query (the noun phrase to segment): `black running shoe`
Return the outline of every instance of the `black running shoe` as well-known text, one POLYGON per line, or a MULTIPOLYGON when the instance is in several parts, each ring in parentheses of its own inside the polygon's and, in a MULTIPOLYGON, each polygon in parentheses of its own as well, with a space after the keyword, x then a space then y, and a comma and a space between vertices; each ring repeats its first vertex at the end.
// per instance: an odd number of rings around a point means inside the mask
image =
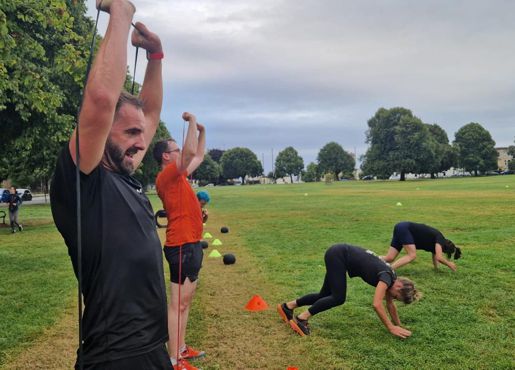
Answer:
POLYGON ((284 303, 277 305, 277 310, 279 314, 284 322, 289 323, 289 321, 293 319, 293 310, 289 309, 286 304, 287 303, 284 303))
POLYGON ((289 321, 291 328, 301 336, 310 335, 310 330, 308 322, 308 320, 304 320, 300 319, 296 316, 295 318, 289 321))

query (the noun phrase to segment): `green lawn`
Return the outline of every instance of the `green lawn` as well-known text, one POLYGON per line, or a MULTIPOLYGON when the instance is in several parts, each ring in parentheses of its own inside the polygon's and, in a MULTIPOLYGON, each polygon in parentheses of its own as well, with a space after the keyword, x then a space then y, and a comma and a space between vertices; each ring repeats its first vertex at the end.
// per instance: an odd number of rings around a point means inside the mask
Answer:
MULTIPOLYGON (((76 298, 75 281, 71 265, 68 258, 66 248, 52 221, 49 205, 29 205, 25 203, 20 210, 19 220, 25 227, 24 231, 11 234, 9 227, 0 226, 0 366, 5 360, 6 352, 15 354, 30 345, 32 341, 40 335, 45 327, 52 325, 72 299, 76 298)), ((0 208, 7 212, 6 207, 0 208)))
MULTIPOLYGON (((413 337, 403 341, 391 336, 382 326, 371 306, 373 289, 358 279, 349 279, 347 301, 344 305, 316 316, 311 320, 313 335, 308 338, 291 337, 292 343, 323 340, 324 348, 308 345, 297 365, 301 368, 318 368, 308 360, 315 357, 320 369, 337 368, 371 369, 402 368, 503 369, 514 368, 515 251, 515 176, 397 182, 349 182, 283 185, 217 187, 208 189, 212 199, 209 211, 214 220, 228 220, 230 229, 242 240, 241 254, 248 254, 257 260, 273 304, 319 289, 323 278, 323 254, 330 245, 342 242, 363 246, 382 254, 387 251, 393 226, 396 222, 407 220, 431 224, 462 248, 463 256, 458 262, 458 270, 455 274, 444 266, 433 272, 430 253, 420 252, 416 261, 400 269, 397 273, 413 279, 425 296, 420 302, 408 306, 398 305, 401 321, 413 331, 413 337)), ((51 222, 48 206, 23 206, 19 216, 27 227, 25 232, 10 235, 7 228, 0 228, 0 366, 6 352, 15 353, 25 347, 46 327, 52 324, 56 317, 75 296, 75 283, 64 245, 51 222)), ((210 318, 203 315, 203 306, 197 306, 193 313, 199 320, 195 328, 199 338, 209 330, 210 318)), ((155 196, 150 196, 157 209, 160 203, 155 196)), ((207 299, 201 289, 199 301, 207 299)), ((207 368, 227 368, 208 364, 207 368)))

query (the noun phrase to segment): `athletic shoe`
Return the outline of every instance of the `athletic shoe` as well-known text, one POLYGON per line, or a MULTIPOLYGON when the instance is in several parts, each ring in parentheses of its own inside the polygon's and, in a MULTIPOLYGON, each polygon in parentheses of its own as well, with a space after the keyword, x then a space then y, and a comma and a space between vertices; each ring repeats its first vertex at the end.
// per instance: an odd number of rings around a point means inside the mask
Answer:
POLYGON ((200 368, 198 368, 190 364, 187 360, 183 359, 180 359, 177 364, 172 366, 173 368, 173 370, 200 370, 200 368))
POLYGON ((289 321, 291 328, 301 336, 310 335, 310 330, 308 322, 308 320, 302 320, 298 318, 298 316, 293 319, 289 321))
POLYGON ((193 349, 193 348, 186 345, 186 348, 180 353, 180 357, 183 359, 197 359, 205 356, 205 351, 201 351, 193 349))
POLYGON ((12 233, 16 233, 16 231, 13 227, 12 232, 12 233))
POLYGON ((289 321, 293 319, 293 310, 289 309, 286 304, 287 303, 277 304, 277 311, 281 317, 284 322, 289 323, 289 321))
POLYGON ((23 229, 22 225, 19 225, 18 228, 20 232, 24 230, 23 229))

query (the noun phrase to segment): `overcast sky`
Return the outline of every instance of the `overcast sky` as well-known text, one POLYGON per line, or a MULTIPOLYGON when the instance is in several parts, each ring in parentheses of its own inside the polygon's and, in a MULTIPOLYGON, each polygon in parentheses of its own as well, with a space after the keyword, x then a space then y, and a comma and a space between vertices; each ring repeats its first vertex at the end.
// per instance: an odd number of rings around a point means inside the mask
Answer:
MULTIPOLYGON (((219 0, 134 0, 137 11, 133 20, 143 22, 161 37, 165 55, 163 62, 165 91, 162 118, 173 136, 182 141, 183 122, 180 118, 182 111, 194 112, 207 129, 207 147, 225 149, 242 146, 253 150, 269 172, 272 166, 272 156, 289 145, 295 147, 306 164, 315 161, 319 148, 334 140, 359 157, 366 152, 365 134, 367 122, 381 106, 387 108, 401 106, 409 109, 425 123, 437 123, 445 129, 451 142, 458 128, 470 122, 478 122, 489 131, 498 146, 513 145, 515 133, 515 1, 490 0, 486 1, 428 1, 261 0, 257 1, 219 0)), ((135 80, 142 82, 146 58, 140 57, 135 80)), ((105 34, 108 15, 101 12, 99 34, 105 34)), ((96 18, 95 0, 87 0, 89 15, 96 18)), ((130 46, 129 63, 132 74, 134 51, 130 46)))

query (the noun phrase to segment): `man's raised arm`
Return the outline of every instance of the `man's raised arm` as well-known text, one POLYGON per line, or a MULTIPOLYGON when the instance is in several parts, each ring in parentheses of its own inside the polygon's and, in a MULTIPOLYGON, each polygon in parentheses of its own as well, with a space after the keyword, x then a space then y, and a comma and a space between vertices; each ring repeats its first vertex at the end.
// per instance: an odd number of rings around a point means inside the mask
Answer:
MULTIPOLYGON (((134 6, 128 0, 112 0, 108 9, 110 16, 107 30, 90 72, 84 93, 83 104, 79 115, 80 135, 80 170, 88 175, 100 162, 102 158, 106 141, 112 126, 116 105, 126 77, 127 55, 127 45, 129 30, 135 10, 134 6)), ((75 136, 75 130, 70 140, 69 145, 71 156, 76 164, 75 153, 76 149, 75 136)), ((101 1, 97 0, 97 6, 101 1)))
POLYGON ((161 42, 157 35, 149 31, 144 24, 137 22, 131 38, 134 46, 140 47, 146 50, 148 62, 145 74, 143 85, 139 96, 144 103, 143 109, 146 127, 144 132, 146 149, 138 152, 135 156, 135 168, 140 164, 154 136, 159 123, 163 97, 162 70, 162 64, 163 52, 161 42))

